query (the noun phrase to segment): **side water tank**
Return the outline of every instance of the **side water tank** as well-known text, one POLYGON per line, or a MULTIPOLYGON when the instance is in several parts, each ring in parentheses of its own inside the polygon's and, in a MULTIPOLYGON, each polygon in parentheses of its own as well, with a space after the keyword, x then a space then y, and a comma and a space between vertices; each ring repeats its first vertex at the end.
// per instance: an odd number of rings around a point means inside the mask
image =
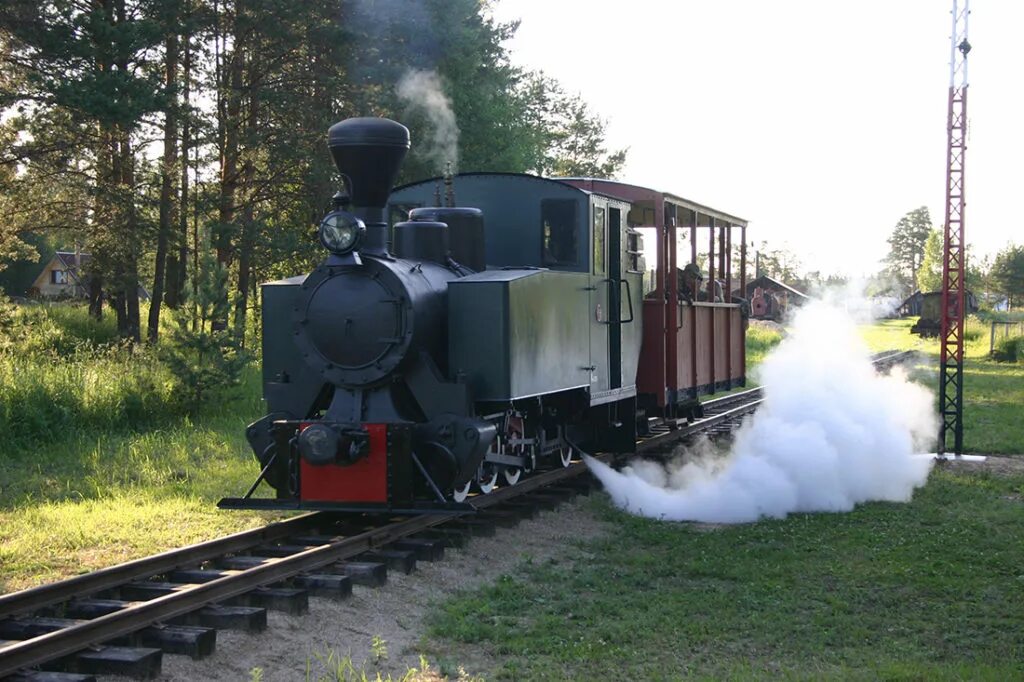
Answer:
POLYGON ((429 261, 441 264, 445 264, 449 255, 449 227, 443 222, 420 220, 399 223, 394 226, 394 240, 393 251, 397 257, 410 260, 429 261))
POLYGON ((449 229, 449 241, 452 258, 459 263, 477 272, 486 270, 485 239, 483 212, 479 209, 464 207, 423 207, 413 209, 409 215, 410 221, 422 221, 441 222, 447 224, 449 229))

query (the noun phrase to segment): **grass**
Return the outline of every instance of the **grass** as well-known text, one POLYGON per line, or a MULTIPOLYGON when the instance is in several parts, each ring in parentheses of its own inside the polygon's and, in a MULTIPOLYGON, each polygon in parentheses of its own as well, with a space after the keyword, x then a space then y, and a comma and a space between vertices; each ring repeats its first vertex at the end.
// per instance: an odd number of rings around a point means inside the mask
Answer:
POLYGON ((715 529, 636 518, 611 509, 602 495, 589 504, 612 523, 609 537, 579 543, 566 560, 528 565, 492 585, 466 593, 442 605, 433 618, 427 647, 436 651, 458 652, 461 647, 484 648, 498 664, 490 679, 675 679, 686 676, 715 679, 848 677, 858 679, 1019 679, 1024 673, 1024 618, 1019 605, 1024 602, 1024 475, 1010 478, 937 471, 909 505, 871 503, 848 514, 801 514, 778 520, 715 529))
POLYGON ((247 368, 240 391, 190 417, 166 370, 148 349, 132 350, 117 345, 111 314, 101 324, 89 319, 82 306, 64 305, 29 306, 16 310, 18 326, 3 337, 15 347, 0 353, 0 431, 5 434, 0 456, 0 592, 20 589, 265 523, 271 514, 217 511, 214 503, 225 495, 242 493, 255 477, 257 470, 243 428, 261 414, 259 370, 247 368))
MULTIPOLYGON (((1024 364, 997 362, 989 358, 989 326, 974 318, 970 318, 965 328, 965 355, 963 376, 964 408, 963 418, 965 451, 990 454, 1024 454, 1024 419, 1021 419, 1024 402, 1024 364)), ((935 339, 923 339, 908 332, 915 320, 911 319, 883 320, 860 328, 862 336, 872 351, 892 349, 910 349, 920 351, 922 359, 915 367, 911 376, 939 392, 939 341, 935 339)))
MULTIPOLYGON (((467 592, 438 606, 424 644, 426 651, 458 657, 471 649, 486 652, 494 664, 488 679, 817 679, 1000 680, 1024 678, 1024 529, 1024 472, 1005 476, 939 467, 909 504, 868 503, 847 514, 802 514, 738 526, 666 523, 630 516, 612 508, 603 495, 590 502, 591 510, 610 521, 610 534, 602 539, 577 541, 562 560, 537 565, 528 562, 491 585, 467 592)), ((969 325, 965 374, 965 442, 974 452, 1024 452, 1020 405, 1024 403, 1024 366, 995 363, 987 358, 988 340, 983 324, 969 325)), ((938 343, 909 335, 910 320, 888 320, 861 329, 871 351, 907 348, 920 350, 925 361, 911 371, 914 378, 936 386, 938 343)), ((762 339, 761 329, 748 343, 748 358, 755 362, 761 345, 767 350, 778 340, 762 339)))

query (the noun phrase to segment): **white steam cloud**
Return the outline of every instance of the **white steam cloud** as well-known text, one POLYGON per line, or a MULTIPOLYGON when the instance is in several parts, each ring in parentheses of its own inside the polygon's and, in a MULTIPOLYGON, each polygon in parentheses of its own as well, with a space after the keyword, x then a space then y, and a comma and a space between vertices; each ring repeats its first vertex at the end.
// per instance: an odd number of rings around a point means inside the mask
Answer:
POLYGON ((431 134, 423 153, 437 164, 438 171, 444 171, 447 163, 451 163, 453 171, 457 170, 459 131, 450 98, 445 94, 442 80, 435 70, 410 70, 403 75, 397 86, 397 94, 406 104, 410 110, 422 112, 427 118, 431 127, 431 134))
POLYGON ((665 464, 641 460, 619 471, 588 457, 587 462, 618 506, 634 514, 667 520, 727 523, 751 522, 765 517, 781 518, 792 512, 849 511, 858 503, 874 500, 905 502, 925 482, 932 465, 931 458, 913 454, 932 446, 938 427, 931 393, 908 379, 898 370, 887 376, 876 374, 852 319, 840 309, 821 302, 812 302, 795 313, 789 334, 761 365, 760 375, 766 387, 764 402, 737 432, 731 452, 718 452, 706 441, 665 464))

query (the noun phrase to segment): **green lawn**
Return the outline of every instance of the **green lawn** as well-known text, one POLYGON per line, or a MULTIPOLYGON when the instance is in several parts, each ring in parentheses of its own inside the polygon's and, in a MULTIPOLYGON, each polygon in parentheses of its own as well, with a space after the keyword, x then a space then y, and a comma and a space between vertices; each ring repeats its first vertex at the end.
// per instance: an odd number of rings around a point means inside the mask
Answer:
POLYGON ((613 522, 610 537, 578 544, 562 562, 523 566, 516 574, 442 604, 433 620, 426 650, 456 660, 471 647, 481 647, 495 662, 488 679, 673 679, 685 676, 719 679, 845 677, 859 679, 1020 679, 1024 670, 1024 472, 1011 477, 938 470, 910 504, 871 503, 846 514, 799 514, 786 519, 720 528, 639 519, 610 508, 605 495, 595 496, 591 508, 613 522))
MULTIPOLYGON (((820 679, 1003 680, 1024 678, 1024 466, 1011 465, 999 473, 975 465, 953 464, 938 468, 909 504, 869 503, 847 514, 803 514, 738 526, 668 523, 630 516, 612 508, 604 494, 593 497, 591 511, 612 521, 609 537, 575 543, 564 560, 538 565, 527 562, 516 573, 439 605, 423 648, 444 661, 488 660, 478 672, 490 679, 820 679)), ((965 372, 965 444, 971 451, 1024 453, 1024 367, 989 361, 987 335, 970 341, 965 372)), ((914 347, 923 354, 911 371, 912 378, 937 386, 938 343, 909 335, 911 321, 895 320, 862 327, 862 334, 872 351, 914 347)))
POLYGON ((54 439, 43 447, 0 460, 0 592, 25 588, 239 530, 264 524, 268 515, 251 512, 229 512, 216 509, 215 502, 226 494, 241 495, 258 472, 243 435, 246 421, 240 417, 218 416, 150 430, 54 439))
MULTIPOLYGON (((965 352, 963 386, 964 394, 964 452, 985 453, 1024 454, 1024 364, 1001 363, 988 359, 989 347, 988 329, 982 323, 972 322, 967 326, 965 352)), ((922 358, 913 366, 912 376, 938 393, 940 345, 937 339, 923 339, 908 332, 914 320, 884 320, 861 328, 862 336, 871 350, 906 349, 919 350, 922 358)))

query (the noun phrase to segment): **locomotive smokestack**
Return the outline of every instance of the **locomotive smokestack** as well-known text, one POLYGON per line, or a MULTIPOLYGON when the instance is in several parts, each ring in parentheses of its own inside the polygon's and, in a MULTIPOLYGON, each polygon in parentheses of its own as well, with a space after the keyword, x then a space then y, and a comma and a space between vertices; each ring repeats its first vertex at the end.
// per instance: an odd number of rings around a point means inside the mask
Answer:
POLYGON ((385 207, 401 164, 410 146, 409 130, 404 126, 390 119, 365 117, 347 119, 331 126, 328 133, 328 143, 333 159, 347 186, 353 213, 367 225, 367 232, 363 250, 372 253, 384 253, 387 249, 387 230, 385 207))

